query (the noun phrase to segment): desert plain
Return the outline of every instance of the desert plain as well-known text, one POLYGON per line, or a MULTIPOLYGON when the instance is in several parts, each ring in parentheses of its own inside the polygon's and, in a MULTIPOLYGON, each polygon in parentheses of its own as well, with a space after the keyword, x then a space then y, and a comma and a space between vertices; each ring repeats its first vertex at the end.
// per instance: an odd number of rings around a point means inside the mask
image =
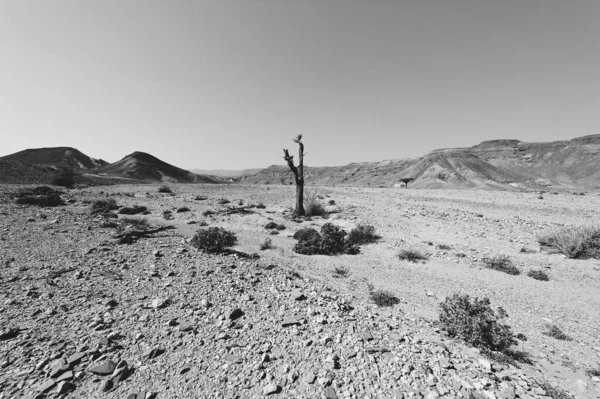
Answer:
POLYGON ((571 259, 540 247, 538 236, 563 226, 600 225, 600 196, 596 193, 540 192, 308 186, 320 196, 328 214, 302 221, 291 218, 295 187, 282 185, 200 184, 170 184, 173 193, 159 193, 157 184, 135 184, 61 189, 66 205, 48 208, 14 204, 13 195, 23 187, 9 184, 0 187, 0 320, 4 337, 0 344, 0 398, 148 398, 251 398, 264 396, 299 398, 434 398, 438 397, 531 398, 557 397, 546 388, 554 386, 579 398, 600 398, 600 379, 589 372, 600 365, 600 261, 596 259, 571 259), (440 302, 456 293, 489 298, 492 307, 503 307, 513 332, 523 334, 516 349, 527 354, 531 361, 505 365, 485 357, 480 351, 447 336, 436 325, 440 302), (294 232, 305 227, 319 228, 330 222, 348 231, 360 224, 375 226, 379 241, 362 246, 359 255, 301 255, 294 252, 294 232), (122 224, 123 215, 111 219, 89 212, 93 200, 114 198, 119 206, 145 205, 151 213, 130 218, 146 219, 151 227, 174 226, 129 244, 119 244, 116 235, 132 227, 122 224), (236 254, 216 255, 202 253, 189 244, 197 229, 220 226, 237 234, 236 254), (521 272, 513 276, 484 267, 483 259, 505 254, 521 272), (389 291, 400 300, 394 307, 377 307, 368 296, 372 289, 389 291), (398 259, 398 252, 411 248, 427 255, 427 259, 415 262, 398 259), (544 334, 548 325, 558 326, 571 340, 559 340, 544 334), (526 275, 529 270, 543 270, 551 279, 540 282, 526 275), (269 221, 286 226, 275 235, 264 227, 269 221), (226 210, 261 203, 266 207, 248 207, 245 214, 226 210), (268 238, 273 248, 259 249, 268 238))

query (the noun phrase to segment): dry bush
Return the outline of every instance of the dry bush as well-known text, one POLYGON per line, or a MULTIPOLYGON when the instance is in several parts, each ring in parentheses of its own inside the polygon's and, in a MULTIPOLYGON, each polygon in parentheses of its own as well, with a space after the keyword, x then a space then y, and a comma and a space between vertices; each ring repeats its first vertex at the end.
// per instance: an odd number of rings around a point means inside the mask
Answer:
POLYGON ((506 317, 506 312, 500 308, 496 312, 492 309, 488 298, 474 298, 472 302, 468 295, 455 294, 451 297, 447 297, 440 305, 439 323, 447 331, 450 336, 459 338, 476 347, 494 351, 507 351, 512 346, 517 344, 516 338, 512 332, 510 326, 501 323, 502 319, 506 317))
POLYGON ((347 238, 347 242, 353 245, 360 245, 372 243, 378 240, 381 237, 375 233, 375 227, 370 225, 358 225, 349 232, 347 238))
POLYGON ((190 208, 183 206, 185 207, 182 207, 178 208, 176 212, 179 213, 189 212, 190 210, 190 208))
POLYGON ((272 241, 270 238, 266 238, 264 242, 260 245, 260 250, 264 250, 271 249, 273 248, 272 241))
POLYGON ((42 207, 53 207, 66 204, 60 196, 61 192, 46 186, 40 186, 30 190, 23 190, 16 195, 15 201, 17 204, 30 205, 34 205, 42 207))
POLYGON ((215 213, 214 211, 210 210, 206 210, 201 214, 206 217, 209 216, 214 215, 215 213))
POLYGON ((573 339, 567 335, 557 326, 553 324, 547 324, 546 327, 546 331, 543 332, 543 334, 549 336, 558 340, 566 341, 570 341, 573 339))
POLYGON ((92 202, 92 213, 96 214, 99 213, 107 213, 111 211, 119 208, 114 198, 110 198, 108 199, 102 199, 96 200, 92 202))
POLYGON ((191 240, 191 244, 197 248, 205 251, 209 253, 220 253, 225 252, 227 248, 237 244, 237 236, 232 232, 220 227, 210 227, 207 229, 198 230, 191 240))
POLYGON ((377 306, 382 307, 390 307, 400 303, 399 299, 395 295, 390 292, 381 290, 373 290, 375 291, 370 291, 369 296, 372 302, 374 302, 377 306))
POLYGON ((349 276, 349 271, 347 268, 343 267, 335 267, 335 268, 332 273, 334 278, 345 278, 349 276))
POLYGON ((134 215, 142 213, 147 212, 147 207, 145 206, 141 206, 135 205, 132 207, 124 207, 120 209, 118 213, 121 214, 130 215, 134 215))
POLYGON ((315 190, 306 194, 304 199, 305 215, 309 217, 316 216, 321 216, 325 214, 325 209, 322 203, 319 199, 319 197, 315 190))
POLYGON ((541 270, 531 270, 526 274, 530 277, 536 280, 541 281, 549 281, 550 279, 548 275, 548 274, 541 270))
POLYGON ((229 200, 225 198, 222 198, 217 201, 218 204, 223 205, 230 203, 230 200, 229 200))
POLYGON ((537 240, 540 245, 554 248, 569 258, 578 259, 582 259, 593 258, 600 259, 600 227, 596 226, 574 226, 552 231, 543 235, 539 236, 537 240))
POLYGON ((542 388, 545 392, 546 390, 546 396, 550 397, 552 399, 572 399, 575 397, 560 388, 552 386, 549 382, 545 381, 539 384, 540 388, 542 388))
POLYGON ((413 249, 410 249, 406 250, 402 250, 398 255, 398 259, 412 262, 416 262, 422 260, 427 260, 429 257, 429 255, 413 249))
POLYGON ((275 222, 271 221, 272 222, 268 222, 264 227, 266 229, 274 229, 279 225, 275 222))
POLYGON ((167 193, 171 194, 173 193, 172 189, 168 186, 167 185, 163 185, 159 187, 158 190, 159 193, 167 193))
POLYGON ((203 195, 199 195, 195 197, 194 200, 203 201, 208 199, 208 197, 203 195))
POLYGON ((255 208, 260 209, 264 209, 267 207, 263 204, 265 203, 259 202, 256 206, 255 204, 255 208))
POLYGON ((517 267, 513 265, 511 260, 508 256, 504 255, 499 255, 489 258, 484 258, 483 262, 487 268, 503 272, 507 274, 514 275, 519 275, 520 271, 517 267))

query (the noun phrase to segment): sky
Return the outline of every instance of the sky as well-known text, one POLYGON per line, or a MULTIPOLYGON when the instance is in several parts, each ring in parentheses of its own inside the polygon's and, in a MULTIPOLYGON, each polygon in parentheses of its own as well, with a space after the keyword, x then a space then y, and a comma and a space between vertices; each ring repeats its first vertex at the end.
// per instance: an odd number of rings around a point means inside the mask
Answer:
POLYGON ((555 141, 600 133, 600 1, 596 0, 295 0, 216 0, 212 1, 116 0, 0 0, 0 156, 29 148, 69 146, 112 163, 135 151, 143 151, 182 168, 237 169, 284 165, 282 148, 298 151, 291 138, 303 133, 307 165, 318 166, 421 156, 434 149, 471 146, 485 140, 555 141))

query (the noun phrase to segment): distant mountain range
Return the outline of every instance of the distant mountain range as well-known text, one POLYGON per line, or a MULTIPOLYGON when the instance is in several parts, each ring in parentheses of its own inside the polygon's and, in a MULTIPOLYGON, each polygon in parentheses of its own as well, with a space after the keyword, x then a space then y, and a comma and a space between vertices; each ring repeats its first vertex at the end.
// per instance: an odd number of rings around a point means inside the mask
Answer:
MULTIPOLYGON (((528 143, 515 140, 500 140, 486 141, 472 147, 435 150, 419 158, 390 160, 378 162, 365 162, 333 167, 305 167, 305 179, 307 184, 325 185, 378 186, 390 187, 402 185, 401 179, 406 178, 414 179, 408 186, 415 188, 474 188, 497 189, 541 189, 545 188, 578 189, 600 189, 600 135, 591 135, 570 140, 540 143, 528 143)), ((275 165, 249 176, 242 176, 238 181, 250 184, 292 184, 293 176, 286 165, 275 165)))
POLYGON ((76 177, 76 181, 94 183, 160 182, 199 183, 223 183, 225 179, 215 176, 199 175, 169 164, 149 154, 141 152, 135 152, 112 164, 99 159, 92 158, 71 147, 55 147, 49 148, 29 149, 0 158, 0 182, 7 183, 50 183, 55 177, 66 169, 73 171, 76 177))
MULTIPOLYGON (((495 189, 600 189, 600 135, 591 135, 570 140, 538 143, 529 143, 516 140, 501 140, 485 141, 472 147, 435 150, 419 158, 356 163, 343 166, 325 167, 305 167, 306 185, 332 185, 397 187, 402 185, 402 179, 413 179, 408 185, 413 188, 472 188, 495 189)), ((57 147, 26 150, 0 158, 0 183, 48 183, 64 169, 72 170, 78 179, 97 183, 158 182, 203 183, 222 183, 232 181, 248 184, 293 184, 293 176, 286 165, 275 165, 264 169, 230 170, 185 170, 169 164, 147 153, 135 152, 114 163, 92 158, 71 147, 57 147)))

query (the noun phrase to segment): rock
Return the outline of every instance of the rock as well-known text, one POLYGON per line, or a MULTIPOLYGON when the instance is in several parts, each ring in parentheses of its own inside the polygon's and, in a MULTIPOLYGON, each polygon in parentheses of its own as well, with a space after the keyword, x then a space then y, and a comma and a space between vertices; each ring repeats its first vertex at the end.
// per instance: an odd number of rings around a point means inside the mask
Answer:
POLYGON ((75 385, 68 381, 63 381, 59 383, 56 392, 58 394, 65 394, 75 388, 75 385))
POLYGON ((328 399, 337 399, 338 397, 336 393, 336 392, 332 386, 328 386, 325 391, 325 397, 328 399))
POLYGON ((179 326, 179 331, 184 332, 188 332, 193 330, 193 329, 192 325, 186 322, 182 322, 179 326))
POLYGON ((152 301, 152 307, 155 309, 159 309, 165 307, 167 304, 167 300, 161 298, 157 298, 152 301))
POLYGON ((237 308, 232 311, 231 311, 229 315, 229 319, 234 320, 235 320, 245 315, 245 313, 239 308, 237 308))
POLYGON ((164 350, 159 348, 153 348, 146 356, 146 358, 149 360, 153 359, 159 356, 163 353, 164 353, 164 350))
POLYGON ((72 355, 67 359, 67 363, 68 363, 71 365, 75 364, 86 356, 86 353, 82 352, 78 352, 72 355))
POLYGON ((141 392, 129 394, 127 397, 127 399, 146 399, 147 394, 145 391, 141 391, 141 392))
POLYGON ((373 338, 372 334, 368 331, 365 331, 360 333, 360 338, 365 341, 369 341, 373 340, 373 338))
POLYGON ((292 299, 298 301, 306 299, 306 298, 301 292, 297 290, 293 290, 290 295, 292 299))
POLYGON ((273 383, 269 383, 263 390, 263 393, 266 395, 270 395, 278 392, 280 388, 277 384, 273 383))
POLYGON ((21 329, 17 328, 7 328, 9 329, 2 330, 0 333, 0 341, 8 340, 14 338, 16 338, 19 334, 21 329))
POLYGON ((90 372, 94 374, 101 375, 109 375, 113 373, 116 367, 116 365, 113 361, 109 360, 107 360, 102 363, 91 366, 88 370, 90 372))
POLYGON ((293 316, 286 316, 282 322, 282 327, 286 327, 294 325, 300 325, 300 321, 293 316))
POLYGON ((35 387, 35 391, 40 392, 47 392, 51 389, 56 385, 56 382, 53 380, 48 380, 44 382, 35 387))

